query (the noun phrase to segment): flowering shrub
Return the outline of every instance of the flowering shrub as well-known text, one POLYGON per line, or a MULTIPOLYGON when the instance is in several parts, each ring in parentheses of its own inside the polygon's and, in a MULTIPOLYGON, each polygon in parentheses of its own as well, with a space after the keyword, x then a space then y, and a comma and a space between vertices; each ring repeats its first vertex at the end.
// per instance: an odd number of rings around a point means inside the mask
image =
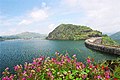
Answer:
POLYGON ((72 58, 68 57, 67 53, 66 55, 59 54, 57 51, 56 53, 56 58, 49 58, 49 57, 45 59, 46 58, 42 56, 38 58, 35 59, 34 58, 32 63, 25 63, 24 66, 20 65, 16 65, 14 68, 15 74, 10 74, 9 69, 10 68, 6 68, 4 72, 3 71, 3 75, 2 80, 112 80, 110 79, 114 80, 118 80, 120 79, 119 77, 115 77, 114 74, 113 74, 108 66, 104 64, 96 64, 94 63, 94 59, 92 59, 88 57, 86 60, 86 64, 81 63, 83 62, 78 62, 75 54, 74 56, 73 54, 72 58))

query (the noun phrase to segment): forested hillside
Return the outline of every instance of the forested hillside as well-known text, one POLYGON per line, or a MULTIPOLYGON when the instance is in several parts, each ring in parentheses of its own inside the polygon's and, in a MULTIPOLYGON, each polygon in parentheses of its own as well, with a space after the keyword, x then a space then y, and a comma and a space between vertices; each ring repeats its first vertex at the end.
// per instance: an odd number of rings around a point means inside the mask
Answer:
POLYGON ((68 24, 62 24, 57 27, 50 33, 49 34, 47 38, 47 39, 58 40, 77 40, 86 39, 90 37, 97 37, 102 36, 102 32, 96 30, 92 30, 90 27, 78 25, 68 24))

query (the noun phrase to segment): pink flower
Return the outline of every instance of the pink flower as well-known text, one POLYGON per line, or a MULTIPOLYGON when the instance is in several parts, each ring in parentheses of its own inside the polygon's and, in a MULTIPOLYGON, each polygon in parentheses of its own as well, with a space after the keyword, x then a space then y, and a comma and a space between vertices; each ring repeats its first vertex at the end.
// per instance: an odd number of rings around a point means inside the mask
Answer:
POLYGON ((40 66, 42 62, 39 62, 38 61, 37 66, 40 66))
POLYGON ((39 71, 41 70, 39 66, 37 69, 37 72, 41 72, 39 71))
POLYGON ((28 72, 24 71, 23 74, 24 75, 28 72))
POLYGON ((62 63, 58 61, 55 63, 59 65, 62 66, 62 63))
POLYGON ((27 69, 29 67, 26 65, 24 65, 24 68, 27 69))
POLYGON ((91 62, 90 58, 87 58, 87 63, 90 63, 91 62))
POLYGON ((106 71, 105 74, 105 76, 108 80, 110 77, 110 71, 106 71))
POLYGON ((65 58, 61 60, 64 61, 64 60, 67 61, 69 63, 71 60, 68 56, 65 56, 65 58))
POLYGON ((41 56, 41 57, 37 59, 40 61, 44 60, 44 56, 41 56))
POLYGON ((70 58, 67 58, 67 59, 68 64, 71 60, 70 58))
POLYGON ((87 78, 87 76, 88 75, 84 74, 82 76, 83 79, 87 78))
POLYGON ((96 77, 99 79, 101 79, 101 76, 99 75, 96 77))
POLYGON ((8 66, 5 70, 9 70, 8 66))
POLYGON ((19 69, 18 65, 14 67, 14 70, 17 71, 19 69))
POLYGON ((82 63, 77 62, 76 65, 76 69, 81 69, 81 68, 80 64, 82 63))
POLYGON ((6 77, 3 77, 2 80, 7 80, 6 77))
POLYGON ((82 67, 80 66, 76 66, 76 69, 80 69, 82 67))
POLYGON ((10 80, 10 77, 9 79, 7 75, 6 77, 3 77, 2 80, 10 80))
POLYGON ((36 65, 38 63, 35 61, 34 60, 32 64, 36 65))
POLYGON ((90 63, 89 68, 93 69, 91 68, 93 68, 95 67, 91 64, 90 63))
POLYGON ((85 68, 86 67, 83 63, 82 66, 82 68, 85 68))
POLYGON ((26 78, 22 78, 22 80, 28 80, 26 78))
POLYGON ((50 59, 54 62, 56 62, 56 58, 54 58, 50 59))
POLYGON ((111 76, 107 75, 106 78, 109 79, 110 77, 111 76))
POLYGON ((14 76, 13 73, 10 77, 11 80, 15 77, 14 76))
POLYGON ((50 78, 52 75, 52 74, 49 70, 49 72, 47 72, 47 74, 50 78))
POLYGON ((27 77, 30 78, 32 77, 32 73, 29 73, 31 74, 27 77))
POLYGON ((33 65, 32 64, 31 69, 34 69, 36 67, 33 65))
POLYGON ((73 57, 76 57, 76 54, 74 54, 73 57))

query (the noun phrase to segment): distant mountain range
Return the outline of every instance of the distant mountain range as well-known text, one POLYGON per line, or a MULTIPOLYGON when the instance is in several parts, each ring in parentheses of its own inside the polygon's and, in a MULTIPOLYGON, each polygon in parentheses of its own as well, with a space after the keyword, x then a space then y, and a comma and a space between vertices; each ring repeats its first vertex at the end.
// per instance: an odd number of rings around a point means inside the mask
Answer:
POLYGON ((120 40, 120 31, 116 33, 111 35, 110 37, 115 40, 120 40))
POLYGON ((32 32, 24 32, 19 34, 7 36, 0 36, 0 40, 5 40, 18 39, 33 39, 34 38, 45 39, 47 35, 43 34, 36 33, 32 32))
POLYGON ((77 40, 86 39, 92 37, 98 37, 102 36, 102 32, 96 30, 92 30, 90 27, 78 25, 68 24, 62 24, 57 27, 50 33, 49 34, 47 38, 47 39, 56 40, 77 40))

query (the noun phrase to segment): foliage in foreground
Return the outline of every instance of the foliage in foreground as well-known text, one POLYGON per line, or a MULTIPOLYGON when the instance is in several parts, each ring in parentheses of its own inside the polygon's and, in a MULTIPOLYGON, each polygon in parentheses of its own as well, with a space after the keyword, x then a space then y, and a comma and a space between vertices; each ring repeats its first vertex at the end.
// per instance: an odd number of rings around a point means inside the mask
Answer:
POLYGON ((111 67, 110 64, 112 62, 106 62, 102 64, 98 64, 94 63, 94 59, 92 59, 88 57, 86 60, 86 64, 81 63, 83 62, 78 62, 75 54, 74 56, 73 54, 72 58, 68 57, 68 54, 64 55, 60 54, 57 52, 56 53, 56 58, 49 58, 49 57, 45 59, 46 58, 42 56, 38 58, 35 59, 34 58, 32 63, 26 63, 25 62, 24 67, 22 65, 18 65, 14 67, 14 70, 16 74, 10 74, 9 69, 10 68, 6 68, 3 74, 2 80, 119 80, 120 78, 120 65, 118 62, 115 66, 114 64, 114 68, 111 67), (113 68, 115 70, 112 70, 113 68))

